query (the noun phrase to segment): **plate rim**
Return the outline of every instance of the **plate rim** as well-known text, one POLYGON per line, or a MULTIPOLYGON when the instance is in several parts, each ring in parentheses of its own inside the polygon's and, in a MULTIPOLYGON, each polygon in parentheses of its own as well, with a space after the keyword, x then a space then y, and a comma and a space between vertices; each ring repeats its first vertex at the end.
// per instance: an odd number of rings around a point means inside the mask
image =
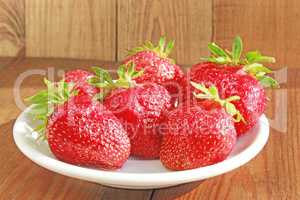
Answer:
POLYGON ((45 155, 37 150, 27 145, 22 141, 21 136, 17 130, 17 126, 22 122, 22 119, 26 119, 26 115, 30 109, 30 107, 24 110, 17 118, 13 127, 13 135, 14 141, 19 150, 29 159, 38 165, 51 171, 67 176, 92 182, 107 184, 113 184, 113 185, 122 183, 129 188, 136 186, 152 186, 157 184, 162 185, 174 185, 206 179, 226 173, 235 169, 245 164, 255 157, 263 148, 267 142, 269 137, 269 123, 264 113, 259 119, 258 126, 258 132, 253 140, 243 151, 234 156, 216 164, 204 167, 181 171, 171 171, 155 173, 149 173, 145 174, 141 173, 126 173, 118 171, 107 171, 105 170, 88 168, 74 165, 63 162, 45 155))

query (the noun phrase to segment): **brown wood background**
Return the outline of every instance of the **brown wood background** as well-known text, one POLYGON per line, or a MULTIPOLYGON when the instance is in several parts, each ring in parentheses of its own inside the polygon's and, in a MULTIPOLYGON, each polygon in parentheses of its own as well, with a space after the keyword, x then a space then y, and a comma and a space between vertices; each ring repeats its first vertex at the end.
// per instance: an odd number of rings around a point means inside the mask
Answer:
POLYGON ((125 57, 125 50, 133 47, 145 40, 157 40, 161 35, 165 35, 176 40, 176 48, 172 56, 181 64, 191 64, 199 61, 200 57, 208 54, 206 47, 209 41, 214 40, 229 47, 233 37, 238 34, 243 37, 248 49, 259 49, 267 54, 276 56, 278 61, 277 68, 285 65, 289 67, 299 67, 294 64, 299 62, 298 56, 300 52, 300 24, 297 19, 300 14, 300 0, 253 0, 249 1, 231 0, 106 0, 18 0, 0 0, 0 57, 24 56, 29 57, 42 57, 92 59, 110 61, 118 61, 125 57))

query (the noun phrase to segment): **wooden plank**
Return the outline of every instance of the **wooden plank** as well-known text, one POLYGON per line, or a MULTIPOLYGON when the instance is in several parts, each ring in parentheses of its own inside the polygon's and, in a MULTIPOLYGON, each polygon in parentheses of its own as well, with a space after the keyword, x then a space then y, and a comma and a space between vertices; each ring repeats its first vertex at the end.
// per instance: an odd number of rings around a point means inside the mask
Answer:
POLYGON ((116 32, 116 0, 112 0, 108 1, 104 0, 92 0, 88 1, 72 0, 42 0, 26 0, 26 55, 30 57, 56 57, 75 58, 90 59, 111 60, 115 60, 116 32))
POLYGON ((0 56, 23 56, 24 54, 25 29, 24 0, 1 0, 0 3, 0 56))
POLYGON ((285 45, 283 50, 285 54, 285 66, 286 66, 290 68, 300 68, 300 56, 299 58, 300 52, 300 24, 298 20, 299 20, 300 11, 299 6, 300 8, 300 1, 296 0, 289 0, 287 1, 283 1, 285 2, 285 6, 281 12, 284 12, 285 18, 284 16, 285 22, 284 27, 282 27, 284 31, 284 35, 285 45))
POLYGON ((253 50, 260 49, 263 53, 275 56, 277 59, 277 63, 273 66, 276 68, 281 68, 286 66, 291 67, 299 67, 298 63, 300 60, 299 56, 300 50, 300 37, 299 33, 300 29, 300 25, 297 20, 300 13, 298 7, 300 6, 300 2, 296 0, 280 1, 282 0, 263 0, 247 1, 231 0, 225 1, 219 0, 215 0, 214 5, 214 40, 215 40, 229 48, 231 47, 231 41, 235 35, 241 35, 244 40, 246 49, 252 49, 253 50))
MULTIPOLYGON (((158 189, 154 190, 151 200, 162 200, 160 199, 167 200, 172 200, 178 198, 186 193, 190 193, 194 189, 200 187, 202 182, 198 182, 186 183, 188 184, 182 184, 177 186, 166 188, 158 189)), ((193 198, 196 199, 198 198, 193 198)))
POLYGON ((189 64, 197 62, 200 60, 200 56, 206 56, 208 52, 206 49, 208 43, 211 39, 212 28, 211 24, 212 20, 212 0, 188 0, 184 1, 180 0, 166 0, 162 1, 158 0, 120 0, 118 3, 118 59, 122 60, 126 54, 126 49, 130 49, 140 44, 146 40, 150 40, 157 41, 160 36, 163 35, 176 40, 175 49, 172 55, 180 64, 189 64))

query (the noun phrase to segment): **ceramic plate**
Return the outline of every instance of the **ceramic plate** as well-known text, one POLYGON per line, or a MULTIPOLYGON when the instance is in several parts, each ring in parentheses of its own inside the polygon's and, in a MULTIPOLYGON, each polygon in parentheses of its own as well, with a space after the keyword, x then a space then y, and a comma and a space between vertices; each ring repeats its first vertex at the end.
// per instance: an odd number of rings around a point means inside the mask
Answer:
POLYGON ((115 171, 107 171, 82 167, 77 166, 65 163, 56 159, 50 151, 47 142, 43 142, 37 143, 31 133, 33 125, 28 114, 29 109, 28 107, 17 119, 14 126, 13 133, 15 142, 19 149, 30 159, 37 164, 49 170, 68 176, 118 188, 142 189, 159 188, 172 186, 185 183, 207 179, 215 176, 220 175, 237 168, 245 164, 259 153, 267 142, 269 134, 269 124, 267 119, 264 114, 260 118, 256 126, 247 134, 239 138, 237 144, 228 158, 224 161, 210 166, 184 171, 170 171, 163 167, 159 160, 138 160, 131 158, 126 162, 122 169, 115 171))

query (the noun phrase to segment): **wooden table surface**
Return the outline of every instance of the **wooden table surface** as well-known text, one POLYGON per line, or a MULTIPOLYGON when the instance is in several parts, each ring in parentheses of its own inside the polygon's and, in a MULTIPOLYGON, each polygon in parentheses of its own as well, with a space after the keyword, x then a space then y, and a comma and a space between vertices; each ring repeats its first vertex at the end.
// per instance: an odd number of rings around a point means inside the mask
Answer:
MULTIPOLYGON (((271 99, 267 111, 268 117, 273 118, 280 115, 288 119, 286 125, 283 118, 272 123, 270 138, 263 151, 253 160, 238 169, 224 175, 201 182, 192 183, 170 188, 153 190, 125 190, 106 187, 100 185, 63 176, 47 170, 38 166, 25 157, 15 146, 12 136, 12 129, 15 119, 21 111, 16 105, 13 94, 13 87, 18 76, 29 69, 42 69, 46 72, 50 68, 49 72, 59 73, 63 70, 78 67, 87 67, 93 65, 108 66, 112 63, 88 60, 38 59, 22 59, 11 61, 3 58, 0 63, 0 164, 0 200, 55 199, 81 199, 117 199, 142 200, 175 199, 196 200, 200 199, 209 200, 221 199, 232 200, 256 199, 261 200, 275 200, 288 199, 293 200, 300 199, 300 138, 299 134, 300 108, 300 70, 294 69, 288 71, 288 83, 283 85, 282 89, 275 91, 267 91, 271 99), (284 95, 288 97, 286 102, 284 95), (287 113, 284 111, 288 106, 287 113)), ((43 86, 41 76, 35 75, 25 79, 21 86, 21 97, 29 96, 43 86)))

